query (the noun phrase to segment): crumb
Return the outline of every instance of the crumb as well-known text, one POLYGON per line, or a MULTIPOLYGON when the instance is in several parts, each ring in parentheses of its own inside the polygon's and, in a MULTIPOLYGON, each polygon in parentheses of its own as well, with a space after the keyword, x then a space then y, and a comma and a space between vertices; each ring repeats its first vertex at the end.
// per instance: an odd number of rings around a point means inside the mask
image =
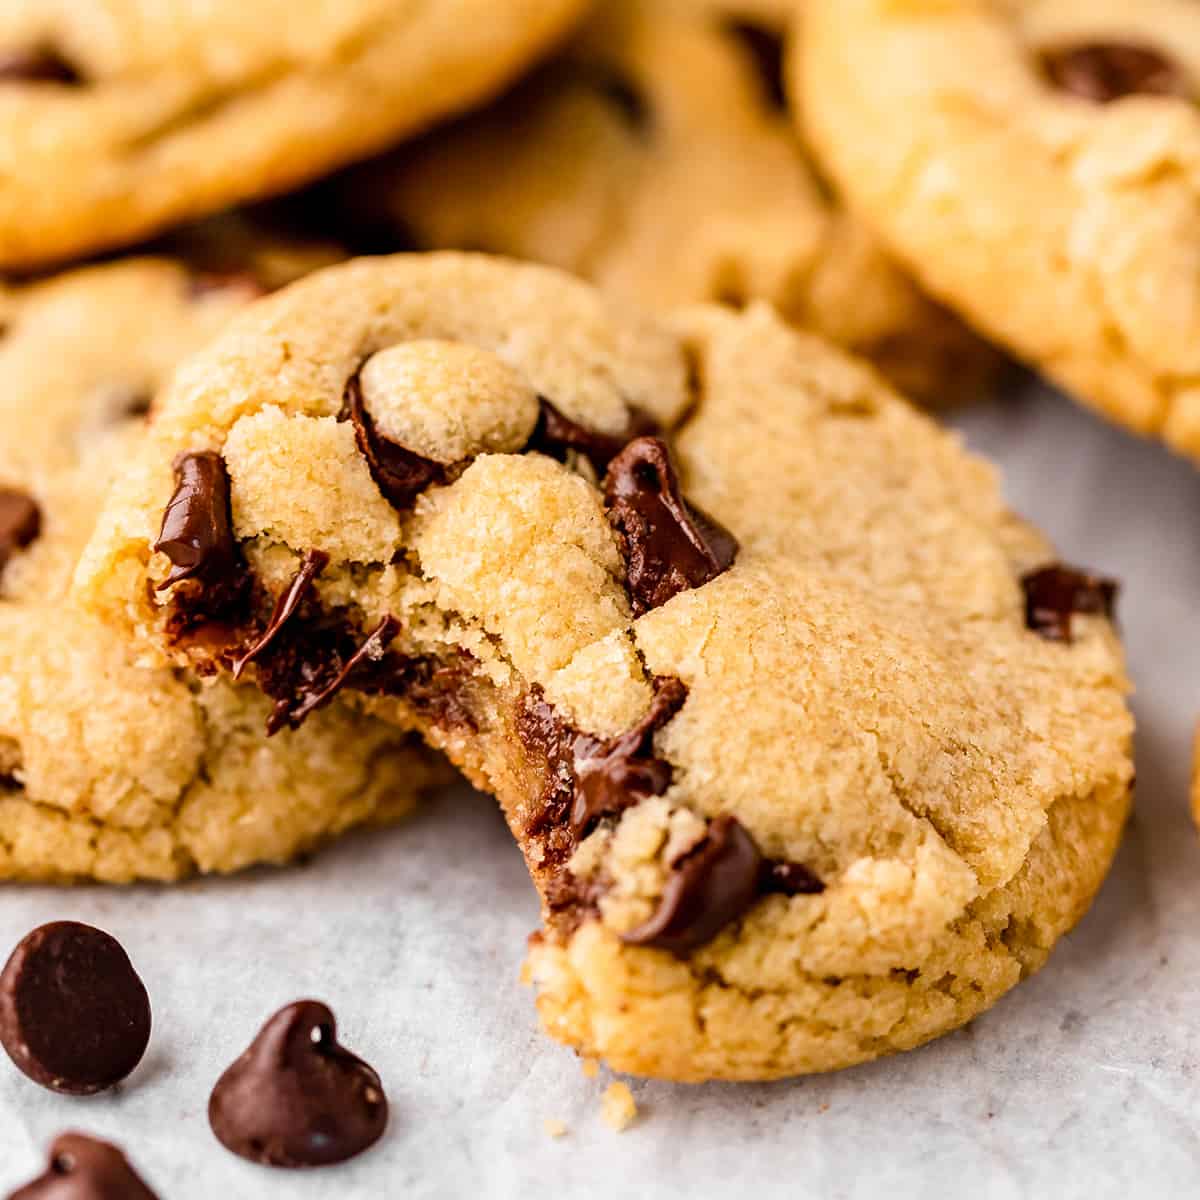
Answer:
POLYGON ((543 1123, 545 1131, 550 1138, 560 1138, 566 1135, 568 1128, 565 1123, 560 1120, 550 1118, 546 1118, 543 1123))
POLYGON ((823 1114, 829 1111, 830 1106, 828 1103, 824 1103, 819 1106, 818 1111, 819 1114, 823 1114))
POLYGON ((598 1060, 593 1057, 583 1057, 581 1064, 581 1068, 585 1077, 590 1078, 594 1078, 598 1072, 598 1060))
POLYGON ((528 960, 522 962, 519 974, 519 982, 524 986, 531 986, 533 981, 532 976, 532 971, 530 966, 528 960))
POLYGON ((602 1116, 606 1124, 615 1131, 620 1132, 629 1126, 637 1115, 637 1106, 627 1085, 621 1082, 614 1082, 604 1091, 601 1104, 602 1116))

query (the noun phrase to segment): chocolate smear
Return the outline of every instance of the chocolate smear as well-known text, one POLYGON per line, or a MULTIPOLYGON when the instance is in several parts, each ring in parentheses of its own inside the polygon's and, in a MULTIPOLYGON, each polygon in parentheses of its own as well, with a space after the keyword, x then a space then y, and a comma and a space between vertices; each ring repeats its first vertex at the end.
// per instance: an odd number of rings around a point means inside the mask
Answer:
POLYGON ((222 1075, 211 1094, 208 1111, 210 1126, 217 1139, 231 1152, 254 1163, 287 1168, 315 1167, 341 1162, 366 1150, 382 1136, 388 1120, 388 1104, 376 1071, 338 1043, 335 1017, 327 1005, 307 999, 286 1006, 269 1020, 246 1051, 222 1075))
POLYGON ((367 463, 372 476, 384 497, 399 511, 410 509, 417 497, 427 486, 444 481, 445 471, 442 465, 380 435, 365 405, 360 379, 356 374, 347 383, 344 396, 343 413, 352 421, 357 446, 367 463))
POLYGON ((574 839, 581 840, 602 817, 615 815, 648 796, 661 795, 670 785, 672 774, 670 763, 653 755, 653 736, 679 712, 687 697, 687 689, 678 678, 656 679, 656 689, 649 711, 634 727, 609 742, 590 747, 576 743, 574 799, 569 816, 569 827, 574 839))
POLYGON ((45 46, 0 53, 0 83, 44 83, 77 86, 83 82, 82 76, 62 55, 50 48, 45 46))
POLYGON ((610 520, 619 535, 626 565, 628 590, 634 613, 639 616, 662 605, 681 592, 707 583, 731 567, 739 548, 736 539, 716 521, 684 501, 666 443, 657 437, 643 437, 633 440, 611 463, 603 484, 610 520))
POLYGON ((246 667, 271 646, 289 620, 295 615, 300 606, 312 589, 315 581, 329 563, 329 556, 320 550, 310 550, 304 557, 300 566, 286 590, 278 598, 265 631, 234 664, 233 677, 239 679, 246 667))
POLYGON ((778 891, 789 895, 824 891, 819 880, 799 864, 776 864, 764 858, 750 834, 735 817, 724 815, 711 820, 706 836, 675 864, 655 914, 646 922, 621 936, 626 943, 657 948, 682 956, 712 940, 725 926, 741 917, 765 891, 778 891))
POLYGON ((526 449, 540 452, 562 461, 568 451, 575 451, 588 459, 598 476, 603 476, 612 460, 635 438, 656 432, 658 423, 641 409, 631 408, 628 427, 622 435, 611 435, 591 429, 569 418, 547 399, 539 395, 539 418, 526 449))
POLYGON ((107 1089, 130 1074, 144 1055, 151 1031, 151 1010, 147 992, 121 945, 107 933, 84 924, 64 920, 44 925, 27 934, 14 950, 0 976, 0 1041, 18 1068, 39 1085, 58 1092, 85 1096, 107 1089))
POLYGON ((229 480, 223 457, 214 450, 181 454, 175 461, 176 489, 164 513, 160 534, 152 549, 166 555, 174 566, 159 588, 163 590, 187 579, 195 578, 207 584, 224 584, 235 574, 241 574, 241 564, 232 529, 229 480))
POLYGON ((8 1200, 159 1200, 134 1170, 121 1150, 115 1145, 75 1132, 59 1135, 50 1146, 47 1168, 42 1175, 10 1194, 8 1200))
POLYGON ((39 507, 32 497, 22 491, 0 487, 0 572, 2 572, 14 553, 32 543, 39 535, 41 528, 41 516, 39 507))
POLYGON ((1049 80, 1059 89, 1095 103, 1108 103, 1135 95, 1148 95, 1189 97, 1194 93, 1181 66, 1162 53, 1147 46, 1118 42, 1097 41, 1073 46, 1064 46, 1044 51, 1041 57, 1042 66, 1049 80))
POLYGON ((1070 643, 1072 639, 1072 618, 1075 614, 1100 616, 1113 619, 1119 586, 1116 581, 1061 564, 1054 564, 1028 573, 1020 579, 1025 596, 1026 626, 1048 640, 1070 643))

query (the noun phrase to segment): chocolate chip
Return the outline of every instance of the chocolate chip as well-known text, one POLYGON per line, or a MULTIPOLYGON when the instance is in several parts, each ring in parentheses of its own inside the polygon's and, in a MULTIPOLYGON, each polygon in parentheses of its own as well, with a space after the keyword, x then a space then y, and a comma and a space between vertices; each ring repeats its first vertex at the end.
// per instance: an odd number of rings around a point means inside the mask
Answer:
POLYGON ((1165 55, 1150 47, 1125 43, 1097 41, 1073 46, 1065 46, 1044 51, 1041 57, 1042 66, 1051 83, 1062 90, 1096 103, 1108 103, 1136 94, 1189 97, 1193 90, 1181 66, 1165 55))
POLYGON ((600 818, 617 814, 647 796, 663 794, 670 785, 672 774, 670 763, 653 756, 653 736, 677 714, 687 698, 687 689, 677 677, 657 680, 656 691, 647 715, 627 732, 576 759, 576 780, 573 803, 569 818, 569 827, 576 840, 584 837, 600 818))
POLYGON ((2 572, 14 553, 32 543, 40 533, 41 525, 40 508, 30 495, 14 489, 0 488, 0 572, 2 572))
POLYGON ((1027 627, 1049 640, 1071 643, 1072 639, 1072 618, 1074 614, 1102 616, 1113 619, 1119 586, 1116 581, 1060 564, 1055 564, 1028 573, 1020 580, 1025 594, 1027 627))
POLYGON ((343 411, 353 424, 357 446, 367 462, 372 476, 384 497, 399 511, 410 508, 418 495, 427 487, 444 479, 445 473, 442 466, 379 434, 364 402, 359 376, 355 375, 347 383, 344 396, 343 411))
POLYGON ((79 1133, 69 1132, 56 1137, 49 1150, 47 1167, 44 1173, 9 1196, 8 1200, 159 1200, 134 1170, 120 1149, 112 1144, 79 1133))
POLYGON ((377 662, 400 631, 400 623, 389 614, 383 618, 362 643, 348 653, 341 649, 345 636, 333 630, 326 639, 311 639, 285 658, 286 667, 281 671, 272 664, 265 673, 260 667, 259 687, 278 701, 267 725, 268 737, 286 727, 297 729, 311 713, 326 705, 349 683, 355 672, 377 662))
POLYGON ((546 398, 539 396, 539 418, 526 448, 562 460, 568 451, 574 451, 587 458, 598 475, 603 476, 610 463, 632 439, 657 431, 657 424, 652 417, 638 409, 631 408, 628 427, 622 435, 611 435, 590 429, 568 418, 546 398))
POLYGON ((21 939, 0 976, 0 1041, 18 1068, 34 1081, 51 1090, 76 1095, 90 1094, 109 1088, 131 1073, 143 1056, 151 1032, 151 1010, 146 990, 121 945, 106 932, 78 923, 64 920, 39 927, 21 939))
POLYGON ((822 892, 825 888, 819 879, 800 864, 771 862, 763 857, 752 837, 735 817, 724 815, 712 820, 703 840, 675 864, 657 909, 648 921, 623 935, 622 940, 630 944, 648 946, 683 955, 710 941, 729 923, 738 919, 766 892, 781 892, 788 895, 822 892))
POLYGON ((187 579, 196 578, 208 584, 223 584, 234 574, 241 574, 241 563, 233 535, 230 502, 230 483, 223 458, 216 451, 185 453, 175 461, 176 489, 164 513, 160 534, 153 548, 167 556, 173 564, 172 570, 159 586, 161 590, 187 579))
POLYGON ((290 584, 277 601, 265 631, 234 664, 233 673, 235 679, 239 679, 246 667, 268 649, 288 622, 293 617, 312 588, 315 581, 329 563, 329 556, 320 550, 311 550, 305 556, 290 584))
POLYGON ((47 46, 0 53, 0 83, 45 83, 76 86, 83 82, 81 75, 62 55, 47 46))
POLYGON ((725 572, 732 564, 739 548, 736 539, 713 519, 687 503, 682 497, 666 443, 659 438, 641 437, 631 442, 611 463, 603 485, 610 518, 621 540, 631 603, 636 616, 661 606, 682 591, 701 586, 725 572))
POLYGON ((361 1153, 377 1141, 387 1125, 388 1105, 378 1075, 371 1067, 337 1043, 335 1016, 325 1004, 310 1000, 295 1002, 273 1015, 241 1057, 224 1072, 211 1094, 208 1112, 210 1125, 217 1139, 234 1154, 260 1164, 281 1167, 310 1167, 338 1163, 361 1153))
POLYGON ((787 112, 788 103, 784 65, 785 44, 783 37, 776 32, 761 26, 734 20, 723 23, 724 31, 740 42, 753 63, 761 83, 763 94, 771 107, 781 112, 787 112))

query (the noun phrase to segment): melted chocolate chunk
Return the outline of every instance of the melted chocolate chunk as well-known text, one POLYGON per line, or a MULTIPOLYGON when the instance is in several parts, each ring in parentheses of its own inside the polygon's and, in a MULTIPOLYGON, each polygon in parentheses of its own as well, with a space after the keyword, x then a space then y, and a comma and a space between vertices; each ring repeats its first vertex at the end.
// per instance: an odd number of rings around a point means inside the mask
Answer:
POLYGON ((25 493, 14 489, 0 488, 0 572, 2 572, 14 553, 32 543, 40 533, 41 525, 40 509, 32 497, 25 493))
POLYGON ((776 32, 761 26, 738 21, 728 21, 722 27, 741 43, 753 62, 762 85, 763 93, 772 108, 785 113, 788 107, 784 58, 785 47, 784 38, 776 32))
POLYGON ((752 837, 736 818, 726 815, 711 820, 705 838, 676 863, 655 913, 648 921, 623 935, 624 942, 665 950, 682 957, 715 937, 725 926, 741 917, 761 895, 771 891, 790 895, 819 893, 825 889, 820 880, 800 864, 771 862, 763 857, 752 837))
POLYGON ((223 457, 213 450, 183 454, 175 461, 176 489, 164 513, 160 534, 153 548, 167 556, 174 566, 159 587, 160 591, 187 579, 197 579, 207 585, 220 586, 243 574, 241 561, 233 535, 230 502, 230 484, 223 457))
POLYGON ((239 678, 247 666, 269 648, 289 621, 295 614, 313 587, 315 581, 329 563, 329 556, 320 550, 311 550, 305 556, 299 569, 286 590, 279 596, 265 631, 237 661, 234 665, 233 674, 235 679, 239 678))
POLYGON ((62 55, 47 46, 29 49, 0 53, 0 83, 45 83, 76 86, 83 82, 81 75, 62 55))
POLYGON ((8 1200, 159 1200, 138 1175, 117 1146, 74 1132, 62 1134, 54 1140, 49 1151, 47 1168, 42 1175, 11 1194, 8 1200))
POLYGON ((677 677, 657 680, 655 694, 647 715, 631 729, 590 753, 576 741, 576 753, 574 798, 569 817, 569 829, 576 840, 582 839, 602 817, 615 815, 648 796, 661 795, 671 785, 672 771, 669 763, 653 756, 653 736, 679 712, 687 697, 687 689, 677 677), (585 751, 581 758, 577 752, 581 748, 585 751))
POLYGON ((631 409, 628 428, 622 435, 611 435, 590 429, 568 418, 546 398, 539 396, 539 418, 526 449, 537 451, 562 461, 568 451, 575 451, 588 459, 598 476, 603 476, 612 460, 635 438, 653 433, 657 430, 657 424, 652 417, 638 409, 631 409))
POLYGON ((63 920, 39 927, 21 939, 0 976, 0 1041, 18 1068, 34 1081, 53 1091, 86 1096, 109 1088, 131 1073, 143 1056, 151 1032, 151 1010, 146 990, 120 944, 107 933, 83 924, 63 920))
MULTIPOLYGON (((362 643, 354 647, 350 630, 334 622, 310 625, 295 640, 290 640, 275 653, 268 650, 267 658, 259 663, 258 686, 277 703, 266 726, 269 737, 286 727, 296 730, 312 712, 329 703, 358 670, 369 676, 371 668, 379 663, 387 647, 399 633, 400 623, 390 615, 383 618, 362 643)), ((364 678, 362 691, 379 691, 386 688, 376 680, 364 678)))
POLYGON ((367 463, 372 476, 384 497, 398 510, 403 511, 411 507, 417 497, 427 486, 444 481, 445 473, 443 466, 380 435, 364 403, 360 380, 356 374, 346 385, 343 411, 353 424, 357 446, 367 463))
POLYGON ((1107 103, 1138 94, 1189 97, 1194 93, 1181 66, 1165 55, 1149 47, 1117 42, 1098 41, 1074 46, 1065 46, 1045 51, 1041 58, 1043 68, 1050 81, 1062 90, 1096 103, 1107 103))
POLYGON ((269 1020, 243 1055, 224 1072, 211 1094, 208 1112, 210 1125, 217 1139, 234 1154, 259 1164, 288 1168, 321 1166, 341 1162, 366 1150, 382 1136, 388 1120, 388 1104, 377 1072, 337 1042, 335 1017, 326 1005, 309 1000, 288 1005, 269 1020))
POLYGON ((1056 563, 1031 572, 1022 577, 1021 583, 1025 594, 1027 627, 1050 641, 1072 642, 1072 618, 1074 614, 1099 615, 1113 619, 1119 586, 1116 581, 1056 563))
POLYGON ((635 615, 641 615, 662 605, 681 592, 707 583, 731 567, 739 548, 736 539, 716 521, 684 501, 666 443, 661 438, 641 437, 631 442, 611 463, 603 485, 610 518, 621 540, 630 598, 635 615))

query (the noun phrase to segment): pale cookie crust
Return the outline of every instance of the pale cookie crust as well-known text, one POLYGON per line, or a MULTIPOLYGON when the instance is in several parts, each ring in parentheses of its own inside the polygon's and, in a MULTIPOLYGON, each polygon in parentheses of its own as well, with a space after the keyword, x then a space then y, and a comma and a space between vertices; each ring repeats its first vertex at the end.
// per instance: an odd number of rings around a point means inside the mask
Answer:
POLYGON ((435 132, 414 147, 350 175, 340 190, 341 201, 376 227, 393 228, 419 249, 476 249, 547 263, 586 277, 620 298, 645 306, 714 301, 736 305, 767 298, 790 319, 874 359, 898 384, 927 400, 963 399, 995 366, 995 358, 919 291, 860 225, 833 202, 804 156, 781 95, 785 6, 708 0, 604 0, 584 32, 555 60, 486 112, 435 132))
MULTIPOLYGON (((225 658, 181 635, 188 614, 216 601, 221 574, 153 593, 173 564, 151 549, 173 490, 172 462, 182 450, 219 464, 229 482, 234 551, 273 604, 315 549, 331 558, 307 595, 319 607, 279 636, 317 671, 329 619, 339 620, 370 662, 339 694, 422 732, 500 800, 542 894, 547 924, 530 949, 542 1020, 553 1035, 619 1070, 683 1080, 768 1078, 841 1066, 916 1045, 972 1018, 1038 965, 1085 909, 1112 859, 1129 803, 1131 725, 1120 645, 1107 619, 1075 613, 1068 640, 1053 642, 1028 628, 1021 575, 1053 558, 1045 541, 1004 507, 992 470, 879 383, 876 375, 754 305, 743 316, 703 306, 662 327, 555 271, 480 257, 443 254, 366 260, 325 271, 258 305, 176 377, 134 470, 115 489, 77 576, 81 596, 95 610, 183 668, 224 669, 225 658), (579 425, 626 438, 636 409, 673 434, 684 493, 741 540, 734 560, 662 603, 647 603, 591 462, 548 446, 515 379, 579 425), (356 446, 355 397, 399 436, 407 397, 417 415, 429 404, 398 366, 429 363, 430 342, 459 343, 432 375, 444 400, 451 363, 470 364, 460 388, 493 414, 475 442, 502 435, 506 448, 471 456, 401 502, 383 500, 395 483, 356 446), (814 886, 758 897, 681 954, 626 940, 663 905, 685 862, 731 816, 769 861, 814 886), (674 696, 629 767, 658 779, 572 834, 561 801, 605 748, 674 696), (571 759, 551 740, 564 721, 581 734, 571 759), (408 390, 388 397, 384 380, 400 377, 408 390)), ((266 654, 246 674, 264 688, 279 684, 279 664, 266 654)), ((229 607, 227 622, 259 619, 229 607)))
MULTIPOLYGON (((382 724, 332 708, 302 731, 266 745, 260 736, 267 705, 253 693, 221 682, 199 687, 160 667, 138 667, 126 640, 70 604, 64 595, 77 557, 91 531, 106 488, 142 435, 145 408, 176 362, 216 334, 258 292, 250 275, 204 275, 170 260, 143 258, 68 274, 0 295, 4 334, 0 344, 0 487, 33 497, 40 511, 40 532, 28 547, 15 551, 0 574, 0 877, 30 880, 169 880, 194 871, 226 871, 260 862, 282 862, 355 824, 380 824, 399 817, 439 775, 431 757, 382 724)), ((273 272, 281 262, 263 250, 273 272)))
POLYGON ((584 7, 583 0, 336 0, 160 0, 136 5, 120 0, 40 0, 0 7, 0 140, 5 166, 0 186, 0 267, 27 267, 137 240, 172 223, 295 186, 395 142, 486 98, 565 32, 584 7))
POLYGON ((1200 7, 1184 0, 808 0, 804 39, 796 47, 793 82, 801 93, 808 132, 850 203, 933 293, 1028 362, 1119 423, 1200 459, 1200 40, 1200 7), (1052 83, 1046 55, 1098 44, 1117 44, 1165 56, 1181 85, 1180 95, 1134 94, 1100 103, 1052 83))

